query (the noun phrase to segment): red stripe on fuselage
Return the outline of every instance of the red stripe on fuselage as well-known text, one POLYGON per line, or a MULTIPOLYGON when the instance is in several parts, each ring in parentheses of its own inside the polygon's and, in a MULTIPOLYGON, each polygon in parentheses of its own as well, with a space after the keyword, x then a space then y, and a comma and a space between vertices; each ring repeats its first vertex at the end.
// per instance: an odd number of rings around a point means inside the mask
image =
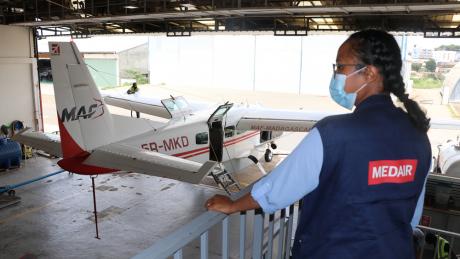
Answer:
MULTIPOLYGON (((174 154, 173 155, 173 156, 180 157, 185 159, 199 155, 209 152, 209 147, 202 147, 204 148, 200 148, 180 153, 174 154)), ((259 134, 259 133, 260 132, 257 131, 250 133, 231 140, 224 142, 224 147, 239 143, 240 142, 250 138, 259 134)))

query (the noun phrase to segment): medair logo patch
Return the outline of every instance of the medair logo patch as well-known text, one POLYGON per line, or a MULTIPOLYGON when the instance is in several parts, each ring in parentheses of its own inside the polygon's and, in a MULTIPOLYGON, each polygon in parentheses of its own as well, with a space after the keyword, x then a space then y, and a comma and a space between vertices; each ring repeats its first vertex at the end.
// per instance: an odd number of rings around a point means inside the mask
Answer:
POLYGON ((418 160, 382 160, 378 161, 369 161, 368 180, 368 185, 376 185, 384 183, 405 183, 414 181, 417 164, 418 160))

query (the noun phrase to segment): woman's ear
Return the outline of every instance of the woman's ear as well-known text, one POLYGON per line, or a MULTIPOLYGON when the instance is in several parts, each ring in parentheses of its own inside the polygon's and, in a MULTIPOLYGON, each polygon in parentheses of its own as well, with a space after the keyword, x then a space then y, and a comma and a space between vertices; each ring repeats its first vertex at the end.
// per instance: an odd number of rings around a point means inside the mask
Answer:
POLYGON ((369 83, 374 82, 378 80, 379 80, 380 75, 378 70, 375 66, 371 65, 367 65, 366 74, 366 78, 368 82, 369 83))

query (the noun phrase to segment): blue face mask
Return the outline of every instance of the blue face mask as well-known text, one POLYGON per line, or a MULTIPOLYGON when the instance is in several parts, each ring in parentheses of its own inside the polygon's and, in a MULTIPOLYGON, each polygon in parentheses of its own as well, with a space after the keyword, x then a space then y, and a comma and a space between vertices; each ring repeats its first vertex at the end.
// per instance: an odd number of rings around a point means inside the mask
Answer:
POLYGON ((344 88, 346 83, 346 79, 358 73, 367 67, 362 67, 364 68, 359 69, 348 75, 336 73, 332 76, 329 88, 331 97, 336 103, 345 108, 351 110, 353 107, 356 99, 357 93, 367 85, 367 83, 363 84, 356 92, 350 93, 345 92, 344 88))

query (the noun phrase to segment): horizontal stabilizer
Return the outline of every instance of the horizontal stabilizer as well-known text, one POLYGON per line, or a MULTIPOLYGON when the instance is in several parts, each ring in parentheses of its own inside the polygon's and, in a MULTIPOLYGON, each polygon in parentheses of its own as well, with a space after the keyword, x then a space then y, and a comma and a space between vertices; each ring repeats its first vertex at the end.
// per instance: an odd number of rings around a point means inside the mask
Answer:
POLYGON ((430 124, 430 128, 433 129, 442 129, 459 130, 460 128, 460 120, 456 119, 431 119, 430 124))
POLYGON ((197 184, 207 175, 213 170, 217 162, 211 161, 201 164, 196 162, 141 149, 118 143, 114 143, 95 149, 91 154, 84 162, 84 164, 94 166, 110 168, 115 168, 119 170, 130 171, 138 173, 167 178, 197 184))
POLYGON ((14 135, 12 139, 21 143, 22 144, 33 147, 35 149, 42 150, 50 154, 58 157, 62 157, 61 145, 59 136, 54 134, 48 134, 41 132, 34 132, 27 130, 21 132, 14 135))

